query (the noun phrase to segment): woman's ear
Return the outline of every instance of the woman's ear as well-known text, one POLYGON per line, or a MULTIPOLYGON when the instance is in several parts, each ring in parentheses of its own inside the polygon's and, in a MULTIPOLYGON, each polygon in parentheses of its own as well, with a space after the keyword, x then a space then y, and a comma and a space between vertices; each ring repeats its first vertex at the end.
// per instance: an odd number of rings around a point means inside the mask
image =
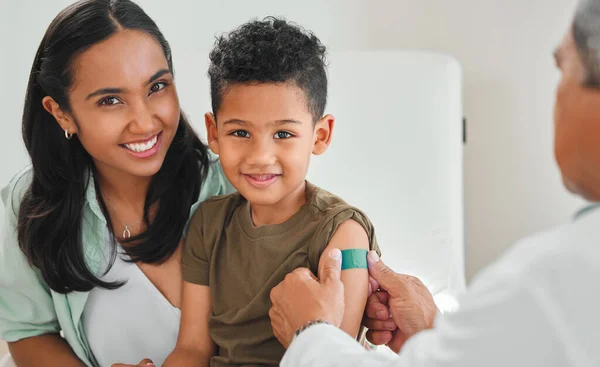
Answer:
POLYGON ((218 155, 219 153, 218 135, 217 130, 217 124, 215 116, 212 113, 208 112, 205 115, 205 123, 207 134, 208 145, 212 152, 218 155))
POLYGON ((60 126, 62 130, 66 131, 67 133, 72 135, 77 133, 77 127, 73 120, 58 104, 51 96, 47 96, 42 99, 42 104, 45 110, 51 114, 55 119, 60 126))
POLYGON ((332 136, 335 120, 334 116, 327 114, 316 123, 314 135, 314 139, 313 154, 318 155, 322 154, 326 151, 330 144, 332 136))

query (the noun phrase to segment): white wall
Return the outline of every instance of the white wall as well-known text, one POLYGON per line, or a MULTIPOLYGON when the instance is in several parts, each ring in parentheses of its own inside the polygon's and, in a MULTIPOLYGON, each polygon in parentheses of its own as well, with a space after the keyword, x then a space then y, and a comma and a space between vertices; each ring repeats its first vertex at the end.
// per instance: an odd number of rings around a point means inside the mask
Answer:
MULTIPOLYGON (((552 113, 553 91, 557 76, 551 57, 552 51, 569 24, 575 1, 519 0, 382 0, 378 1, 322 0, 287 1, 265 0, 256 1, 138 0, 156 21, 172 44, 176 71, 177 55, 193 49, 210 49, 215 34, 228 30, 252 17, 268 15, 283 15, 311 29, 332 49, 371 49, 424 48, 451 53, 462 62, 465 80, 465 112, 469 122, 469 140, 465 150, 465 187, 467 222, 467 274, 469 278, 519 237, 566 220, 580 202, 565 194, 552 158, 552 113)), ((3 86, 0 103, 2 118, 0 183, 6 182, 11 174, 27 162, 20 138, 20 116, 27 75, 37 46, 48 23, 71 0, 1 0, 0 15, 8 18, 2 22, 0 56, 3 86)), ((197 84, 198 94, 207 93, 207 85, 202 83, 205 71, 188 68, 177 73, 178 83, 197 84)), ((181 95, 182 107, 193 105, 198 97, 193 95, 181 95)), ((201 127, 201 116, 191 116, 196 126, 201 127)))

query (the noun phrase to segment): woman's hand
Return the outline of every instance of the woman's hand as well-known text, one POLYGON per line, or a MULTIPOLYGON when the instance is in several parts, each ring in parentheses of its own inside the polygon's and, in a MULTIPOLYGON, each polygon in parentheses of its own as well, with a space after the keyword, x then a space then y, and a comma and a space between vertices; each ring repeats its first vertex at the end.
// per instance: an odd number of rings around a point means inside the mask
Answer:
POLYGON ((120 363, 112 364, 111 367, 155 367, 155 366, 151 359, 145 358, 136 365, 126 364, 120 363))

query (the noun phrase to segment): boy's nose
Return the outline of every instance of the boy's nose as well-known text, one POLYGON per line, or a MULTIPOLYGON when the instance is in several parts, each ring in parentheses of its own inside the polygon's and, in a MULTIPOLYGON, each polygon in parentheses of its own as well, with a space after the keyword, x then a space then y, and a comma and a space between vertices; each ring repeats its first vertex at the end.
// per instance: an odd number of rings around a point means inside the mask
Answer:
POLYGON ((269 143, 264 143, 258 142, 253 145, 251 150, 246 156, 246 163, 253 166, 268 166, 274 164, 276 161, 276 157, 272 148, 269 143))

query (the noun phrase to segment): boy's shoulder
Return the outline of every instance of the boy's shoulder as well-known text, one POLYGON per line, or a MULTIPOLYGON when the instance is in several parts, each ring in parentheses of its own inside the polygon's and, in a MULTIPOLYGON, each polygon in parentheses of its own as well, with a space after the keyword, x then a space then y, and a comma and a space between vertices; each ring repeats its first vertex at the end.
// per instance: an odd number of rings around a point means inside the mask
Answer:
POLYGON ((343 210, 350 209, 359 210, 350 205, 342 198, 328 191, 309 182, 307 182, 307 194, 311 207, 316 214, 327 215, 343 210))
POLYGON ((331 229, 335 229, 340 224, 349 219, 353 219, 363 226, 370 236, 373 229, 373 225, 367 214, 362 210, 348 203, 340 197, 332 193, 313 184, 307 182, 307 196, 309 200, 311 214, 319 223, 320 228, 323 229, 333 226, 331 229))
POLYGON ((353 220, 363 227, 367 235, 369 242, 369 249, 374 250, 380 253, 375 234, 373 224, 366 214, 360 209, 347 203, 344 199, 330 192, 307 182, 307 198, 309 198, 310 208, 310 212, 313 217, 315 225, 308 252, 309 263, 312 269, 318 269, 318 263, 322 253, 328 245, 332 237, 341 225, 348 220, 353 220))

